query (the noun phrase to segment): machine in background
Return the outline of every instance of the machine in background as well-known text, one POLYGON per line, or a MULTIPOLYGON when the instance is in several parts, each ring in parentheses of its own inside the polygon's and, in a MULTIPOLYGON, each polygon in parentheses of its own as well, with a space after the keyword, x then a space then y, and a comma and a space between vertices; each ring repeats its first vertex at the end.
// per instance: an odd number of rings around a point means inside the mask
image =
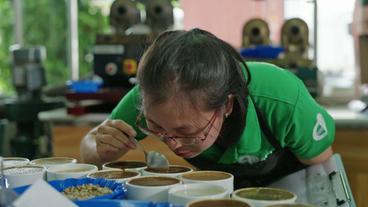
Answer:
POLYGON ((128 0, 117 0, 113 2, 110 11, 110 24, 114 30, 114 34, 99 34, 96 38, 96 44, 94 48, 94 72, 103 79, 104 87, 131 87, 134 83, 130 78, 135 77, 139 60, 144 51, 157 35, 161 32, 170 28, 173 24, 173 7, 170 0, 154 0, 146 1, 145 8, 145 19, 142 18, 141 11, 138 9, 136 1, 128 0))
POLYGON ((134 86, 138 63, 144 51, 152 42, 155 37, 161 32, 170 28, 174 24, 173 7, 170 0, 155 0, 145 1, 144 10, 138 9, 137 1, 129 0, 115 0, 111 5, 109 20, 114 33, 107 34, 98 34, 96 37, 96 42, 93 53, 94 59, 93 70, 95 75, 99 76, 103 80, 102 88, 95 91, 83 92, 74 90, 67 92, 66 97, 70 103, 68 109, 68 114, 79 115, 91 112, 102 112, 109 113, 125 93, 134 86))
POLYGON ((52 135, 49 125, 39 120, 38 115, 39 112, 48 110, 63 106, 62 102, 56 101, 46 101, 42 96, 42 87, 46 85, 46 80, 42 63, 46 56, 46 49, 43 47, 21 47, 15 44, 10 50, 12 57, 12 73, 13 85, 18 96, 6 99, 4 104, 1 108, 4 112, 5 119, 1 120, 2 133, 0 133, 0 139, 1 143, 0 154, 7 156, 17 156, 33 158, 52 155, 52 135))
POLYGON ((270 43, 270 37, 269 39, 270 34, 270 30, 268 26, 267 22, 262 19, 258 18, 255 18, 250 20, 244 25, 242 33, 242 46, 243 48, 247 48, 256 46, 261 45, 269 45, 270 43))
POLYGON ((318 69, 311 59, 308 58, 308 51, 309 45, 308 41, 309 35, 308 25, 300 18, 293 18, 286 21, 284 23, 281 30, 281 40, 280 46, 275 46, 271 45, 269 36, 270 34, 268 25, 264 20, 257 18, 247 21, 243 28, 243 47, 241 54, 246 60, 270 62, 291 71, 295 74, 302 80, 313 97, 318 97, 318 82, 317 78, 318 69))

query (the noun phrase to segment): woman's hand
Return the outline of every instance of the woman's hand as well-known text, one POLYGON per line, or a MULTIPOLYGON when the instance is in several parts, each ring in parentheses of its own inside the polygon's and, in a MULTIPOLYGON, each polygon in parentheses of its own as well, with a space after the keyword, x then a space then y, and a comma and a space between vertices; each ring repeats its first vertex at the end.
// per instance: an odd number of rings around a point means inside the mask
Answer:
POLYGON ((129 125, 125 122, 121 120, 106 120, 98 126, 93 133, 95 136, 96 146, 96 150, 102 162, 103 161, 111 161, 117 159, 131 149, 135 149, 136 146, 132 139, 135 139, 136 131, 129 125))

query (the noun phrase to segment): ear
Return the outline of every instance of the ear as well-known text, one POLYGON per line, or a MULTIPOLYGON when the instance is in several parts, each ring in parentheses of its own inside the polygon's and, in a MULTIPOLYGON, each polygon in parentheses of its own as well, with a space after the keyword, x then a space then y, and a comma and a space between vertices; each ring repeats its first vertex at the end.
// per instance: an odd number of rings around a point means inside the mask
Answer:
POLYGON ((233 94, 229 94, 228 97, 227 104, 226 102, 225 109, 225 117, 227 117, 231 114, 233 110, 234 98, 235 98, 233 94))

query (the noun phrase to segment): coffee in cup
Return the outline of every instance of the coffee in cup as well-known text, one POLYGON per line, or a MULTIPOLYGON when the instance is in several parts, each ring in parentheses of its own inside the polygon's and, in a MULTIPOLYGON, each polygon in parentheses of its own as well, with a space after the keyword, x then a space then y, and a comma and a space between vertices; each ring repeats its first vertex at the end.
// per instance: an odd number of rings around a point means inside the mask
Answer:
POLYGON ((116 161, 110 162, 103 164, 102 168, 103 170, 112 169, 117 169, 124 170, 126 169, 138 171, 140 174, 142 170, 146 168, 146 163, 139 161, 132 161, 126 160, 128 161, 116 161))
POLYGON ((13 188, 21 186, 26 185, 32 184, 39 179, 44 179, 45 177, 45 171, 46 171, 45 167, 37 165, 24 165, 20 166, 16 166, 4 168, 4 175, 10 188, 13 188))
POLYGON ((229 194, 233 191, 234 179, 233 175, 229 173, 220 171, 194 171, 192 172, 186 173, 182 175, 182 180, 184 184, 193 183, 210 183, 225 187, 227 190, 229 194))
POLYGON ((142 186, 162 186, 171 185, 175 184, 180 183, 180 180, 174 179, 170 177, 151 176, 142 176, 141 178, 137 178, 130 181, 129 180, 129 184, 133 185, 142 186))
POLYGON ((183 178, 189 179, 192 180, 206 181, 221 180, 228 179, 232 177, 232 175, 228 173, 219 171, 195 171, 192 173, 190 173, 183 176, 183 178))
POLYGON ((141 176, 143 177, 133 178, 126 182, 127 192, 127 199, 138 200, 150 201, 157 202, 168 202, 168 190, 172 187, 180 185, 181 181, 177 178, 165 176, 141 176))
POLYGON ((194 171, 190 168, 185 166, 175 165, 170 165, 168 169, 156 168, 147 168, 143 169, 142 174, 145 175, 158 175, 175 177, 179 177, 184 174, 189 172, 194 171))
POLYGON ((258 207, 276 204, 290 204, 295 203, 297 196, 293 193, 287 190, 283 189, 275 188, 271 188, 260 187, 256 188, 245 188, 239 189, 233 192, 232 196, 234 199, 243 200, 249 203, 250 203, 256 207, 258 207))
POLYGON ((69 164, 73 163, 77 163, 77 160, 75 158, 65 157, 44 157, 46 158, 42 158, 36 159, 31 161, 30 164, 42 165, 46 167, 46 168, 57 165, 69 164))
POLYGON ((191 202, 186 205, 186 207, 252 207, 251 205, 244 201, 237 200, 227 198, 229 199, 206 199, 196 200, 191 202))
POLYGON ((135 177, 139 177, 140 175, 137 171, 127 170, 121 170, 116 169, 112 170, 102 170, 94 172, 88 174, 87 177, 92 178, 102 178, 110 180, 115 180, 113 181, 124 183, 128 180, 135 177))

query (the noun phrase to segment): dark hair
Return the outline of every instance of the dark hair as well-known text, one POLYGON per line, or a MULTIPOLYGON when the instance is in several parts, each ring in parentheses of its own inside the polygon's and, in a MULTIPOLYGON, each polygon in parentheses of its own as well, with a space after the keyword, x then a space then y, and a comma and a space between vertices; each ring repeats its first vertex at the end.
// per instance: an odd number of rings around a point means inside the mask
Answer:
POLYGON ((142 96, 148 96, 153 101, 149 104, 161 103, 171 97, 183 95, 189 99, 193 106, 199 106, 200 103, 204 104, 207 109, 217 109, 225 105, 228 99, 229 93, 234 95, 234 101, 233 112, 225 121, 219 137, 216 142, 221 146, 226 147, 237 142, 245 126, 248 90, 247 85, 247 81, 242 71, 243 66, 247 72, 248 83, 250 80, 250 76, 248 67, 235 49, 227 43, 208 32, 200 29, 193 29, 189 31, 178 30, 162 32, 144 54, 139 65, 137 77, 142 96))

